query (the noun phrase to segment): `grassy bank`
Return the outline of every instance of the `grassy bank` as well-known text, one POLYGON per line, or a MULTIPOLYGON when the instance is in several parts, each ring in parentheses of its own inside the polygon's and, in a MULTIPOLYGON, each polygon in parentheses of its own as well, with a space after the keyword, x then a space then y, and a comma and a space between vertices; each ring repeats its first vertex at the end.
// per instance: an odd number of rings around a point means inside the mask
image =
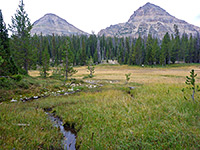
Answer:
MULTIPOLYGON (((59 100, 63 105, 58 105, 52 110, 59 116, 64 119, 65 123, 71 124, 75 124, 76 129, 79 130, 78 134, 77 143, 80 144, 82 149, 87 149, 91 148, 100 149, 192 149, 199 149, 200 131, 200 125, 199 118, 200 114, 199 103, 195 104, 190 101, 187 101, 182 98, 181 87, 180 85, 171 85, 167 84, 159 85, 151 85, 145 85, 138 87, 135 91, 131 91, 134 96, 134 98, 127 94, 126 90, 123 90, 116 86, 112 87, 110 85, 105 87, 100 91, 83 93, 73 96, 65 98, 60 96, 59 100)), ((51 101, 56 101, 53 99, 48 99, 51 101)))
MULTIPOLYGON (((78 132, 77 137, 77 144, 82 149, 174 149, 200 149, 200 102, 199 93, 196 94, 196 103, 193 103, 190 97, 191 91, 187 90, 183 93, 181 89, 187 86, 184 83, 186 75, 189 75, 189 71, 194 68, 196 73, 200 74, 199 66, 195 65, 191 66, 187 66, 164 68, 147 68, 123 66, 104 66, 97 66, 95 76, 92 80, 104 85, 101 87, 87 88, 86 83, 81 85, 83 90, 75 94, 63 96, 51 96, 24 103, 20 102, 14 103, 10 103, 4 102, 0 104, 0 149, 22 149, 26 148, 31 149, 59 149, 61 145, 61 140, 62 136, 56 128, 51 124, 43 110, 45 108, 51 108, 54 113, 62 119, 64 124, 74 126, 78 132), (125 73, 131 73, 131 78, 130 83, 125 85, 125 73), (133 90, 129 90, 129 86, 137 87, 133 90), (184 99, 185 95, 189 100, 184 99)), ((87 74, 85 67, 77 68, 78 72, 74 77, 80 79, 87 74)), ((57 88, 61 87, 61 83, 55 80, 48 85, 52 88, 55 83, 57 88)), ((45 83, 53 80, 51 79, 46 79, 45 83)), ((200 78, 198 76, 197 85, 200 78)))
POLYGON ((0 149, 57 149, 62 148, 61 143, 62 136, 56 128, 52 126, 51 122, 47 119, 47 115, 44 113, 42 109, 38 108, 37 107, 37 103, 33 102, 22 103, 20 102, 12 104, 8 103, 4 103, 0 105, 0 149))

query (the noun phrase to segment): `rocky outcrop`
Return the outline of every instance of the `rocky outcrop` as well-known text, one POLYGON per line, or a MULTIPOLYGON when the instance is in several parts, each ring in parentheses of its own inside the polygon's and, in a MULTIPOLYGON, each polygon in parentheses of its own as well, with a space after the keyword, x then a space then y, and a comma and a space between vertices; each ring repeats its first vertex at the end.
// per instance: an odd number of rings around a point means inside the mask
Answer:
POLYGON ((82 31, 66 21, 66 20, 63 19, 54 14, 47 14, 43 16, 43 17, 38 20, 34 22, 33 27, 31 31, 31 35, 37 34, 38 35, 42 33, 44 35, 52 35, 54 33, 56 35, 78 35, 85 34, 87 35, 88 33, 82 31))
POLYGON ((104 35, 107 36, 128 37, 126 36, 137 37, 140 35, 143 37, 147 37, 149 33, 150 34, 155 38, 163 38, 167 31, 170 34, 174 34, 174 25, 175 23, 178 27, 181 36, 184 33, 191 34, 195 36, 200 32, 200 28, 196 26, 190 24, 182 20, 180 20, 171 15, 163 9, 158 6, 155 5, 150 3, 146 3, 145 5, 141 7, 137 10, 134 13, 127 22, 114 25, 112 25, 109 27, 100 31, 98 34, 100 36, 104 35))

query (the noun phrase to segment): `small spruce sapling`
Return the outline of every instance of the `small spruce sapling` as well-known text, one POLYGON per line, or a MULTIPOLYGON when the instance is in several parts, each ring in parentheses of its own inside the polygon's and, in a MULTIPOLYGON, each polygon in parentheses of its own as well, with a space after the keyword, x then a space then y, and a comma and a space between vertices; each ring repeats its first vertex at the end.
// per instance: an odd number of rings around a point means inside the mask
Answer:
POLYGON ((88 62, 88 66, 87 69, 90 74, 89 75, 90 79, 91 78, 95 75, 92 75, 95 73, 95 69, 92 57, 91 56, 88 62))
POLYGON ((70 63, 69 67, 68 65, 68 76, 71 77, 78 72, 78 71, 73 68, 73 63, 70 63))
POLYGON ((195 82, 195 78, 197 75, 196 73, 195 75, 193 68, 190 73, 190 76, 186 76, 186 81, 184 82, 188 85, 191 85, 190 89, 192 89, 192 95, 191 95, 193 102, 195 102, 194 95, 197 88, 197 91, 199 87, 197 86, 196 88, 195 82))
POLYGON ((125 74, 126 78, 126 85, 128 83, 130 79, 131 73, 127 73, 129 74, 125 74))

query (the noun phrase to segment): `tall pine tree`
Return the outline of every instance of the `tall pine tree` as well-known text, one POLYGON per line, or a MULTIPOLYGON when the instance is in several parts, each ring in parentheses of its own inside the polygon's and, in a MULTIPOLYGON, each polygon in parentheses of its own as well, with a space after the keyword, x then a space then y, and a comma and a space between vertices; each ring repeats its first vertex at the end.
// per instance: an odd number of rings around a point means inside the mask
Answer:
POLYGON ((144 58, 143 50, 142 37, 141 39, 140 35, 136 41, 136 43, 133 51, 133 55, 131 56, 133 56, 133 60, 134 64, 139 65, 141 65, 144 61, 143 57, 144 58))
POLYGON ((160 48, 158 44, 158 40, 156 38, 153 43, 151 56, 153 64, 159 63, 158 62, 159 58, 160 48))
POLYGON ((28 17, 28 15, 25 10, 23 0, 20 0, 20 2, 16 13, 12 19, 12 24, 8 26, 12 33, 11 39, 12 37, 12 49, 15 60, 15 61, 19 67, 24 70, 22 73, 27 74, 28 74, 28 66, 32 55, 30 54, 32 53, 31 49, 30 38, 30 33, 32 26, 28 17))
POLYGON ((153 40, 151 35, 149 34, 147 39, 146 46, 146 56, 145 60, 146 64, 152 65, 153 63, 152 52, 153 44, 153 40))
POLYGON ((81 65, 86 65, 87 59, 86 50, 85 41, 83 37, 82 39, 81 51, 80 62, 81 65))
POLYGON ((160 64, 165 65, 167 64, 165 63, 170 63, 169 59, 169 55, 170 41, 170 37, 168 33, 169 32, 167 32, 164 37, 162 41, 161 48, 160 60, 159 58, 160 62, 160 64))
POLYGON ((68 80, 68 76, 69 77, 76 73, 78 71, 74 69, 73 66, 73 60, 74 62, 73 58, 74 60, 73 54, 70 48, 71 48, 71 42, 69 37, 67 37, 66 42, 67 43, 63 45, 63 55, 64 53, 63 58, 64 62, 65 66, 64 65, 65 75, 65 80, 68 80))
POLYGON ((1 60, 0 65, 0 75, 3 76, 8 76, 13 75, 18 73, 18 69, 15 64, 12 56, 11 56, 9 43, 8 32, 6 28, 6 24, 4 23, 3 16, 1 10, 0 11, 0 56, 1 60))
POLYGON ((40 73, 42 77, 43 76, 45 79, 49 74, 48 73, 49 69, 50 57, 48 52, 48 48, 46 44, 45 47, 43 51, 42 52, 42 64, 40 73))
POLYGON ((181 61, 181 57, 183 57, 181 55, 180 42, 179 30, 177 25, 175 23, 174 28, 175 33, 175 37, 174 41, 175 39, 174 45, 174 49, 173 47, 174 51, 173 54, 174 54, 177 61, 181 61))

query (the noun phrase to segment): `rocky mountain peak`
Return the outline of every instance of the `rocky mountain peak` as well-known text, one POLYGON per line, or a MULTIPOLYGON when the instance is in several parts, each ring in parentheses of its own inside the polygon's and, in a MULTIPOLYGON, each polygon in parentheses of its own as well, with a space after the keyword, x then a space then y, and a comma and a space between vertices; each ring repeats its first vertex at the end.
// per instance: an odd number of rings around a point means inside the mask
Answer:
POLYGON ((143 6, 139 8, 139 9, 135 11, 133 15, 132 15, 128 21, 129 22, 134 21, 138 19, 138 17, 143 17, 144 19, 144 17, 148 18, 146 17, 159 16, 161 17, 166 16, 171 16, 170 14, 165 11, 165 10, 158 6, 148 2, 149 3, 147 3, 143 6))
POLYGON ((123 37, 131 36, 129 37, 139 37, 137 36, 147 37, 149 33, 150 34, 155 38, 159 38, 159 39, 163 38, 167 31, 170 35, 175 33, 174 32, 174 25, 175 23, 178 27, 180 35, 184 33, 191 34, 195 37, 199 32, 200 34, 200 28, 196 26, 190 24, 182 20, 176 18, 168 13, 167 11, 160 7, 156 5, 152 4, 148 2, 143 6, 138 9, 132 14, 130 18, 127 22, 114 25, 112 25, 109 27, 100 31, 98 34, 99 35, 123 37))
POLYGON ((37 34, 39 34, 38 35, 42 33, 44 35, 52 35, 54 33, 56 35, 72 35, 72 34, 76 35, 87 34, 87 33, 82 31, 66 21, 66 20, 54 14, 50 13, 46 14, 44 16, 33 23, 33 27, 31 31, 31 33, 32 35, 37 34))

